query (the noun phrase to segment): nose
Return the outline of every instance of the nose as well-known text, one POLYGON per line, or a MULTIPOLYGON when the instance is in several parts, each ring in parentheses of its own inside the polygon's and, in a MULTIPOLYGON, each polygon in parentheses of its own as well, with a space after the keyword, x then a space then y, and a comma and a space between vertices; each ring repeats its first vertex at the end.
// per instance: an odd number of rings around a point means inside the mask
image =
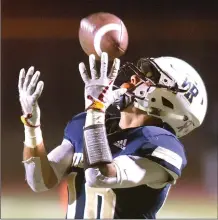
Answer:
POLYGON ((140 78, 136 75, 132 75, 134 76, 131 76, 131 83, 135 85, 139 82, 140 82, 140 78))

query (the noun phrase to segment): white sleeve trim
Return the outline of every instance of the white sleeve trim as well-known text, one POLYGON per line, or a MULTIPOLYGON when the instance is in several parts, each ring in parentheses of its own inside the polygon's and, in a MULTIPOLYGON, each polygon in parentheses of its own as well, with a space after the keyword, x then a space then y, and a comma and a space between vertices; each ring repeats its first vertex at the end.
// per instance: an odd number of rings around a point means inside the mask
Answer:
POLYGON ((182 165, 182 159, 179 155, 172 151, 168 149, 164 148, 160 146, 158 146, 153 152, 151 155, 152 156, 159 158, 167 162, 175 167, 180 170, 182 165))
POLYGON ((26 175, 26 180, 31 189, 35 192, 40 192, 47 191, 48 189, 44 182, 42 175, 41 166, 41 161, 39 157, 32 157, 25 161, 23 161, 25 169, 26 175))
POLYGON ((65 139, 64 139, 60 145, 52 150, 48 155, 48 159, 58 179, 58 183, 59 183, 65 174, 67 169, 69 168, 72 163, 74 150, 73 146, 69 140, 65 139))

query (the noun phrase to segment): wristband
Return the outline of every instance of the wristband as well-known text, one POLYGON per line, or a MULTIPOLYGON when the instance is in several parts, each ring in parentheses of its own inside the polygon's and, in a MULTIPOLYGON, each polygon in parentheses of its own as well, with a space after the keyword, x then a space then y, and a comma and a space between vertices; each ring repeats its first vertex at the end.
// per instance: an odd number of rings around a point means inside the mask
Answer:
POLYGON ((43 142, 42 133, 40 126, 36 127, 37 128, 26 126, 25 124, 24 128, 25 138, 24 142, 25 146, 31 148, 35 148, 40 144, 43 142))
POLYGON ((31 125, 28 121, 27 119, 30 119, 32 116, 32 114, 28 114, 26 118, 23 114, 20 119, 21 119, 22 123, 27 126, 34 128, 41 126, 39 125, 31 125))

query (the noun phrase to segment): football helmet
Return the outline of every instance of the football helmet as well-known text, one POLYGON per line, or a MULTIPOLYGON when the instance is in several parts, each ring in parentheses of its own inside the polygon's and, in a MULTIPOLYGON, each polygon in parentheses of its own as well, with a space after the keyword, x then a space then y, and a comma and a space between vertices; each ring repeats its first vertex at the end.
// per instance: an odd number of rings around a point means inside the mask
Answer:
POLYGON ((149 115, 159 118, 173 129, 177 137, 182 137, 201 125, 205 117, 207 109, 207 92, 203 80, 195 69, 188 63, 181 59, 173 57, 159 57, 157 58, 141 58, 136 65, 126 62, 120 69, 120 75, 125 74, 130 71, 132 74, 136 74, 142 81, 124 95, 121 98, 116 104, 121 111, 131 104, 144 111, 149 115), (149 85, 142 82, 150 82, 149 85))

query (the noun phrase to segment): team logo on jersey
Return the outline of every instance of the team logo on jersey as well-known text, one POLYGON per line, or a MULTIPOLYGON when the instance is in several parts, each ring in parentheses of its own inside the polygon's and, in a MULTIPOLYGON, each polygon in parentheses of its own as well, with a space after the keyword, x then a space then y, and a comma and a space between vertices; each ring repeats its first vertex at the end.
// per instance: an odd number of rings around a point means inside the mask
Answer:
POLYGON ((126 147, 127 139, 122 140, 116 141, 116 142, 112 144, 115 145, 117 147, 122 149, 123 151, 126 147))

